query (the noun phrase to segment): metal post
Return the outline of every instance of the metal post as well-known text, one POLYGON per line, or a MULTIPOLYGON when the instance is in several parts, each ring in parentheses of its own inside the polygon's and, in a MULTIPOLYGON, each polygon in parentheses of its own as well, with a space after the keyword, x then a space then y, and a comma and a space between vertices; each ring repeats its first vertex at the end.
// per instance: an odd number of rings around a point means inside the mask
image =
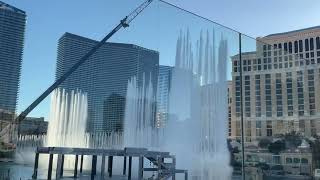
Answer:
POLYGON ((50 154, 49 157, 48 172, 47 179, 50 180, 51 180, 52 176, 52 170, 53 158, 53 154, 50 154))
POLYGON ((131 180, 131 176, 132 166, 132 158, 133 157, 129 156, 129 163, 128 176, 128 180, 131 180))
POLYGON ((173 168, 171 166, 170 170, 174 173, 172 173, 172 180, 176 180, 176 171, 175 173, 176 165, 176 160, 175 156, 172 156, 172 160, 173 168))
POLYGON ((82 173, 83 165, 83 161, 84 155, 81 155, 80 168, 80 173, 82 173))
POLYGON ((184 175, 185 173, 185 180, 188 180, 188 171, 185 171, 184 175))
POLYGON ((77 174, 78 170, 77 172, 78 168, 78 155, 76 155, 75 158, 74 173, 74 178, 78 177, 77 176, 77 174))
POLYGON ((62 154, 58 154, 57 164, 56 171, 56 179, 60 179, 61 175, 62 165, 62 154))
POLYGON ((113 164, 113 156, 109 156, 108 159, 108 169, 109 177, 112 177, 112 170, 113 166, 112 168, 113 164))
POLYGON ((35 159, 34 170, 32 177, 33 179, 37 179, 38 169, 39 154, 40 153, 36 153, 35 155, 35 159))
POLYGON ((98 156, 94 155, 92 157, 92 163, 91 174, 91 178, 95 178, 94 177, 96 174, 96 169, 97 161, 97 157, 98 156))
POLYGON ((245 151, 244 142, 244 122, 243 113, 244 115, 243 106, 243 85, 242 78, 243 80, 242 70, 243 72, 242 65, 242 41, 241 43, 242 38, 242 34, 240 32, 239 34, 239 55, 240 71, 240 98, 241 104, 240 109, 241 113, 240 117, 241 125, 241 140, 242 158, 242 179, 245 180, 245 156, 244 149, 245 151))
POLYGON ((161 157, 157 156, 157 166, 158 170, 157 171, 158 175, 157 179, 161 179, 161 166, 163 159, 161 157))
POLYGON ((63 153, 62 155, 62 160, 61 164, 60 177, 64 176, 63 175, 64 163, 64 159, 65 155, 63 153))
POLYGON ((126 175, 126 166, 127 162, 125 161, 127 161, 127 157, 125 156, 124 156, 123 169, 123 175, 126 175))
POLYGON ((142 180, 143 178, 143 156, 140 156, 139 159, 139 165, 138 172, 139 170, 138 175, 138 180, 142 180))
POLYGON ((103 180, 104 179, 105 169, 105 155, 102 155, 102 159, 101 168, 101 179, 103 180))

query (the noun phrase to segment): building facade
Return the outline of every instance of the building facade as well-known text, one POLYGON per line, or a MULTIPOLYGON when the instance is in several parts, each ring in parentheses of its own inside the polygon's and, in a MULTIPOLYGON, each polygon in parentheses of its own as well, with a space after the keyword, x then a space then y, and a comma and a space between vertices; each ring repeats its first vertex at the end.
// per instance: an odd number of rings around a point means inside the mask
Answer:
POLYGON ((172 74, 173 67, 169 66, 160 65, 159 68, 158 84, 157 95, 157 109, 156 126, 159 128, 164 127, 168 119, 169 107, 169 95, 171 82, 172 74))
MULTIPOLYGON (((135 77, 138 85, 141 85, 145 82, 151 82, 155 95, 157 85, 158 75, 159 53, 155 51, 143 48, 132 44, 112 43, 106 43, 91 57, 68 78, 59 87, 68 90, 74 90, 78 89, 88 94, 88 131, 93 132, 101 132, 122 131, 124 118, 126 97, 128 81, 135 77)), ((59 40, 56 74, 56 79, 63 74, 98 42, 90 39, 69 33, 65 33, 59 40)))
POLYGON ((7 117, 4 119, 0 119, 1 120, 12 120, 14 116, 6 116, 9 114, 15 114, 17 102, 21 70, 22 58, 24 42, 24 38, 26 19, 26 13, 23 11, 10 5, 0 1, 0 117, 7 117), (2 115, 1 113, 6 113, 2 115))
MULTIPOLYGON (((242 53, 242 87, 243 109, 245 140, 248 142, 267 137, 273 137, 294 131, 299 132, 308 137, 317 135, 320 131, 319 123, 320 117, 320 94, 315 92, 320 92, 320 26, 300 30, 283 33, 269 35, 261 38, 257 38, 257 42, 256 51, 242 53)), ((240 82, 240 70, 239 55, 232 56, 233 68, 232 72, 233 78, 233 90, 234 100, 232 104, 232 138, 240 138, 241 126, 240 119, 241 115, 240 82)))
POLYGON ((44 117, 37 118, 35 117, 26 117, 26 119, 22 121, 19 125, 20 134, 23 135, 38 135, 45 134, 47 133, 48 123, 47 121, 44 121, 44 117))
POLYGON ((228 137, 231 137, 232 135, 232 109, 231 111, 232 107, 232 98, 233 100, 232 95, 233 95, 232 90, 232 81, 228 81, 228 91, 227 89, 228 93, 227 91, 228 99, 228 137))

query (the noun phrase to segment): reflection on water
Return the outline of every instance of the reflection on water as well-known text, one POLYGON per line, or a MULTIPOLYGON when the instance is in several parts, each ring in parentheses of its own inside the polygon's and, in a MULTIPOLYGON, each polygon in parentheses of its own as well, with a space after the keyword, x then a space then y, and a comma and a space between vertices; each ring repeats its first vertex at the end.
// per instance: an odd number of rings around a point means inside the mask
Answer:
MULTIPOLYGON (((13 163, 4 162, 0 162, 0 179, 6 179, 8 176, 9 174, 10 180, 17 180, 21 179, 23 180, 28 179, 32 176, 33 168, 31 165, 24 165, 13 163)), ((40 174, 42 174, 41 172, 40 170, 40 174)))

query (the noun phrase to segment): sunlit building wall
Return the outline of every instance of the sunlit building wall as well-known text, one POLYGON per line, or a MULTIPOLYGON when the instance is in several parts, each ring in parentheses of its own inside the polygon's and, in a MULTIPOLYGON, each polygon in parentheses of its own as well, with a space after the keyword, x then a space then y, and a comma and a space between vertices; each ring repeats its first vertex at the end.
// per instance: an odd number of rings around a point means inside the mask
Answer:
MULTIPOLYGON (((251 141, 265 137, 274 137, 281 134, 285 134, 293 131, 302 133, 306 137, 314 136, 319 133, 320 107, 320 89, 320 26, 288 32, 269 35, 261 38, 257 38, 257 52, 245 52, 242 54, 243 90, 243 110, 245 141, 251 141)), ((232 57, 233 67, 233 92, 235 99, 232 104, 232 137, 236 138, 240 138, 241 127, 240 118, 241 113, 240 108, 240 72, 239 55, 232 57)))

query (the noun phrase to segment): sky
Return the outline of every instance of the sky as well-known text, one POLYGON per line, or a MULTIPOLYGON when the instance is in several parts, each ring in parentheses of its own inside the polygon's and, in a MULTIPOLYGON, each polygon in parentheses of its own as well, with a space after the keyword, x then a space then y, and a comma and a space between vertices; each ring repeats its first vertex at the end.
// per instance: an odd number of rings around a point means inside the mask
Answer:
MULTIPOLYGON (((58 40, 66 31, 94 39, 99 40, 108 32, 127 14, 140 4, 144 0, 56 0, 52 1, 34 0, 2 0, 27 12, 27 20, 24 51, 18 105, 18 112, 22 111, 54 81, 56 64, 58 40)), ((264 36, 270 34, 289 31, 319 25, 320 13, 320 0, 270 0, 266 1, 258 0, 167 0, 167 1, 187 10, 235 30, 235 32, 214 24, 216 33, 228 39, 231 53, 237 49, 235 45, 237 41, 237 31, 252 37, 264 36)), ((185 31, 190 30, 192 38, 196 41, 201 30, 211 28, 213 24, 165 4, 157 2, 143 12, 132 24, 130 28, 122 30, 113 37, 110 41, 117 42, 134 43, 160 52, 160 63, 172 65, 175 49, 175 43, 181 30, 185 31)), ((49 110, 49 97, 29 115, 37 117, 42 116, 47 117, 49 110)), ((248 49, 254 47, 254 39, 248 39, 248 49)))

